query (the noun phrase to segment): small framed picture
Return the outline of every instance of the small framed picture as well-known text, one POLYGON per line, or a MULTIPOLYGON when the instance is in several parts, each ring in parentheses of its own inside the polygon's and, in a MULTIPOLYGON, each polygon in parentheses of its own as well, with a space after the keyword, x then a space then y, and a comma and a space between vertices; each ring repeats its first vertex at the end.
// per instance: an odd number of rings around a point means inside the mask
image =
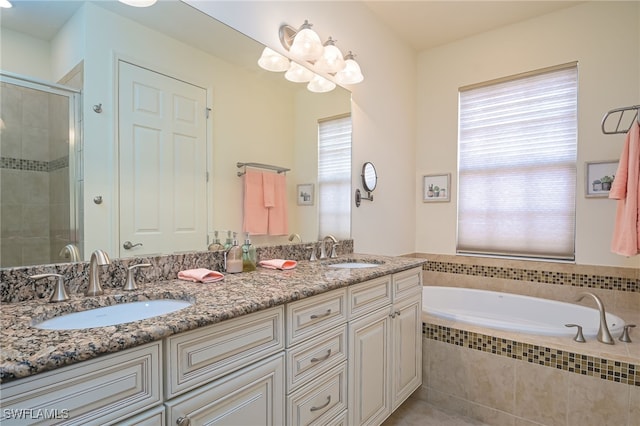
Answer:
POLYGON ((616 160, 609 161, 587 162, 585 174, 586 175, 585 190, 585 195, 587 198, 608 197, 618 166, 618 161, 616 160))
POLYGON ((450 180, 451 176, 450 172, 445 174, 441 174, 423 175, 423 202, 450 202, 450 180))
POLYGON ((297 187, 297 204, 303 206, 310 206, 314 204, 314 184, 298 184, 297 187))

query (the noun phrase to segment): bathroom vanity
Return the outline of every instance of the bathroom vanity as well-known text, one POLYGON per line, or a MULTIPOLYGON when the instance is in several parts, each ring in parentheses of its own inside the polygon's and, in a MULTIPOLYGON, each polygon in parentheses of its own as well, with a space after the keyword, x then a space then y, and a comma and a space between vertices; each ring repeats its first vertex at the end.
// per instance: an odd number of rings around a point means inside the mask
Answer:
POLYGON ((192 301, 191 306, 170 314, 129 323, 90 329, 66 330, 41 330, 31 326, 34 317, 40 320, 69 311, 87 309, 87 298, 74 295, 70 301, 54 304, 39 300, 2 305, 2 424, 78 424, 197 425, 202 423, 268 425, 296 425, 317 424, 336 425, 379 424, 421 384, 421 316, 422 260, 413 258, 350 255, 340 258, 317 262, 300 261, 295 270, 281 271, 258 268, 255 272, 226 276, 224 281, 208 285, 172 280, 145 284, 140 291, 123 295, 118 289, 106 289, 105 295, 93 298, 109 304, 132 300, 174 298, 192 301), (330 265, 351 261, 350 268, 330 265))

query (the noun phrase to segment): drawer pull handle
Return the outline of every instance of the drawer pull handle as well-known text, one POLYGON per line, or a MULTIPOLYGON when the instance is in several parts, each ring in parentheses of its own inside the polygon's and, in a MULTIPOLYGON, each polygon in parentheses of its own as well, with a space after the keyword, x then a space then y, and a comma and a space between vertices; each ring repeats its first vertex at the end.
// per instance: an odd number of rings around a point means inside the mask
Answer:
POLYGON ((316 319, 326 317, 330 315, 331 313, 331 309, 328 309, 325 313, 321 314, 318 315, 314 314, 310 316, 310 319, 316 319))
POLYGON ((331 355, 331 349, 329 349, 328 348, 327 353, 324 357, 320 358, 311 358, 310 362, 313 363, 315 363, 327 360, 331 355))
POLYGON ((311 407, 310 410, 312 412, 320 410, 325 408, 330 404, 331 400, 331 395, 327 396, 327 400, 326 403, 319 407, 311 407))
POLYGON ((187 417, 180 417, 176 420, 176 424, 179 426, 190 426, 190 419, 187 417))

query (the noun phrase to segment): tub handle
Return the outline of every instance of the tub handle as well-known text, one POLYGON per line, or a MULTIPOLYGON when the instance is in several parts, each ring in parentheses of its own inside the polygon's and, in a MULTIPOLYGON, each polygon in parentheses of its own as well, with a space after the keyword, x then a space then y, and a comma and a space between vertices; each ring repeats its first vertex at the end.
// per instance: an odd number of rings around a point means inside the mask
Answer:
POLYGON ((577 331, 576 335, 573 340, 577 342, 583 343, 586 342, 585 338, 584 338, 582 330, 582 326, 581 326, 577 324, 565 324, 565 327, 577 327, 577 331))
POLYGON ((633 328, 637 326, 634 324, 629 324, 624 326, 622 335, 620 336, 619 340, 626 343, 630 343, 632 342, 630 338, 629 331, 630 328, 633 328))

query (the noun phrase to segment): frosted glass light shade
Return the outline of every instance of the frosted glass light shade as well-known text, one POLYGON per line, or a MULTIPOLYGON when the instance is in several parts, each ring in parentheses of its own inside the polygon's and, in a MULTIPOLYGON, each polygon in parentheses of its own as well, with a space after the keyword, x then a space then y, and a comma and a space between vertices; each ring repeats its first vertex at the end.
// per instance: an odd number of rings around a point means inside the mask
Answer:
POLYGON ((322 56, 318 59, 314 65, 314 67, 317 71, 331 74, 335 74, 345 68, 345 61, 342 52, 335 45, 331 37, 324 47, 322 56))
POLYGON ((290 62, 287 58, 271 49, 269 47, 265 47, 260 58, 259 57, 258 63, 260 67, 266 70, 276 72, 283 72, 288 70, 290 66, 290 62))
POLYGON ((322 55, 324 48, 318 35, 311 29, 309 24, 305 22, 305 23, 295 36, 292 43, 290 50, 291 55, 306 61, 315 61, 322 55))
POLYGON ((300 83, 308 82, 314 77, 314 73, 308 69, 294 62, 291 62, 290 67, 285 74, 285 78, 290 81, 300 83))
POLYGON ((336 80, 339 84, 356 84, 361 82, 365 79, 357 62, 353 59, 353 55, 348 55, 345 61, 345 67, 341 71, 337 72, 335 76, 336 80))
POLYGON ((319 75, 315 75, 312 79, 307 86, 307 89, 312 92, 318 93, 322 93, 332 91, 336 86, 336 84, 319 75))
POLYGON ((0 0, 0 8, 11 8, 12 6, 12 5, 9 0, 0 0))
POLYGON ((157 0, 118 0, 121 2, 128 5, 136 7, 147 7, 151 6, 156 3, 157 0))

